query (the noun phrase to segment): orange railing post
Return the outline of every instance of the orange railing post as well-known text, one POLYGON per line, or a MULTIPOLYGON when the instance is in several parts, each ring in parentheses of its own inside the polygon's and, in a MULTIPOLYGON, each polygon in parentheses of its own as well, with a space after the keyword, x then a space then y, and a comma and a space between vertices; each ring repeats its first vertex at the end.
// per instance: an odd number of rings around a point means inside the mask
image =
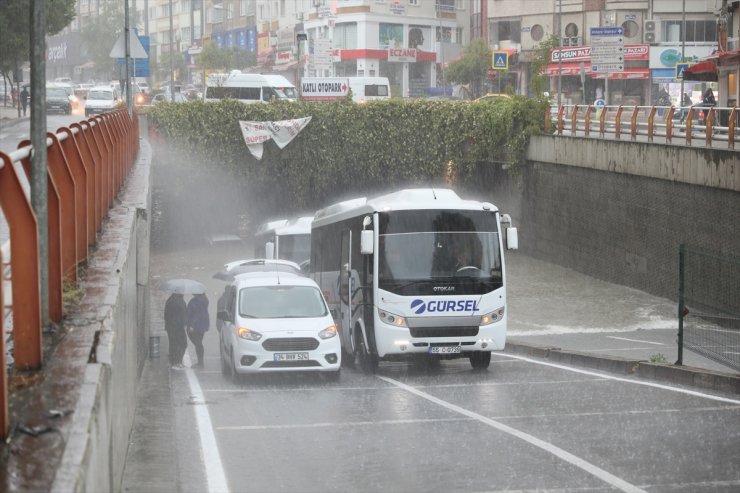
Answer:
POLYGON ((615 137, 618 141, 619 140, 621 135, 621 117, 623 109, 624 108, 620 105, 617 110, 617 113, 615 117, 615 137))
MULTIPOLYGON (((7 373, 6 368, 6 357, 5 336, 4 331, 0 339, 0 366, 3 370, 0 374, 0 439, 4 440, 8 437, 9 425, 7 373)), ((5 272, 2 256, 2 251, 0 248, 0 328, 4 327, 5 311, 5 307, 3 293, 3 286, 5 279, 4 270, 5 272)))
POLYGON ((562 135, 564 125, 565 107, 564 105, 561 105, 558 111, 558 115, 557 130, 558 135, 562 135))
POLYGON ((86 131, 83 134, 89 150, 91 154, 91 158, 93 174, 93 184, 94 192, 92 196, 94 213, 93 244, 96 242, 96 236, 97 232, 101 226, 104 213, 103 205, 103 192, 102 188, 103 180, 103 174, 102 170, 103 164, 103 154, 93 126, 89 120, 80 122, 80 126, 86 131))
POLYGON ((52 142, 48 149, 48 167, 60 196, 60 217, 62 230, 61 234, 62 246, 62 263, 64 280, 77 283, 77 266, 78 262, 77 247, 77 210, 76 185, 72 171, 56 134, 48 132, 47 136, 52 142))
POLYGON ((601 113, 599 117, 599 127, 600 135, 603 139, 605 137, 606 125, 607 106, 603 106, 602 110, 601 108, 601 113))
MULTIPOLYGON (((51 167, 47 165, 47 215, 48 255, 47 263, 48 267, 49 309, 49 318, 56 323, 63 318, 63 303, 62 299, 63 285, 63 257, 61 200, 55 178, 51 171, 51 167)), ((21 160, 28 180, 31 180, 31 165, 30 156, 21 160)), ((31 146, 31 141, 25 140, 20 142, 19 147, 31 146)))
POLYGON ((571 115, 571 133, 574 137, 575 136, 577 132, 577 121, 578 105, 574 105, 573 107, 573 111, 571 115))
POLYGON ((728 147, 733 150, 735 146, 735 137, 736 121, 738 113, 737 112, 737 105, 731 110, 730 118, 728 122, 728 147))
POLYGON ((714 107, 711 107, 707 113, 706 122, 706 143, 707 147, 711 147, 712 143, 713 122, 715 113, 714 107))
POLYGON ((685 121, 685 140, 687 145, 691 145, 692 133, 692 122, 695 111, 694 106, 690 107, 690 108, 685 121))
POLYGON ((81 151, 77 143, 73 132, 70 128, 62 127, 56 131, 66 136, 66 138, 60 142, 74 181, 76 240, 76 248, 77 264, 83 262, 87 259, 88 217, 89 210, 88 201, 88 175, 81 151))
POLYGON ((639 111, 639 107, 635 106, 632 113, 631 118, 631 127, 630 125, 631 140, 636 140, 637 134, 637 118, 639 111))
POLYGON ((29 200, 24 191, 12 162, 7 154, 0 152, 0 206, 4 212, 10 231, 11 263, 13 302, 14 366, 20 369, 40 369, 43 360, 41 330, 40 278, 38 251, 37 221, 29 200))
POLYGON ((585 126, 584 130, 585 136, 589 136, 590 131, 591 119, 592 106, 588 105, 585 116, 585 126))
POLYGON ((666 122, 666 142, 670 143, 672 141, 673 123, 673 118, 675 109, 672 105, 668 111, 666 122))
POLYGON ((655 115, 657 110, 655 106, 652 106, 649 113, 648 118, 648 141, 651 142, 653 141, 654 131, 654 121, 655 115))

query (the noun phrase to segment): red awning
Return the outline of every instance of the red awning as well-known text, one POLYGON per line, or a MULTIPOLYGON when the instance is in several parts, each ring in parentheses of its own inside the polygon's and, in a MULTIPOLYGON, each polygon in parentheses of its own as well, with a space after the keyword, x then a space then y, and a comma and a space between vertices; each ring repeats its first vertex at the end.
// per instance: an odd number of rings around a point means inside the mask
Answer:
POLYGON ((717 70, 717 65, 712 61, 701 61, 684 69, 682 73, 684 80, 699 81, 718 81, 717 70))
MULTIPOLYGON (((650 79, 649 68, 625 68, 623 72, 616 72, 609 74, 609 79, 650 79)), ((561 75, 566 76, 576 76, 580 75, 581 71, 580 63, 560 63, 561 75)), ((551 76, 558 76, 559 63, 548 64, 546 71, 546 75, 551 76)), ((584 63, 584 73, 594 78, 606 78, 606 74, 596 74, 592 73, 590 63, 584 63)))

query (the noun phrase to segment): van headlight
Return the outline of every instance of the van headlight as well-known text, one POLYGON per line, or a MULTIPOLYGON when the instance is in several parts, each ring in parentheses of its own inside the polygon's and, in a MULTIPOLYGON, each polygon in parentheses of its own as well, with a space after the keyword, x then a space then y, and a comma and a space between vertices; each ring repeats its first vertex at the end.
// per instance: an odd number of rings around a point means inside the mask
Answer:
POLYGON ((481 317, 480 326, 490 325, 491 324, 500 321, 503 317, 505 312, 505 308, 501 306, 501 308, 486 314, 481 317))
POLYGON ((388 312, 384 310, 378 309, 378 313, 379 317, 384 323, 398 327, 407 327, 406 321, 404 317, 388 312))
POLYGON ((238 337, 246 340, 253 341, 257 341, 262 338, 262 334, 253 330, 243 327, 239 327, 237 333, 238 337))
POLYGON ((329 339, 336 336, 337 334, 337 330, 335 325, 332 325, 328 327, 319 332, 319 337, 324 340, 329 339))

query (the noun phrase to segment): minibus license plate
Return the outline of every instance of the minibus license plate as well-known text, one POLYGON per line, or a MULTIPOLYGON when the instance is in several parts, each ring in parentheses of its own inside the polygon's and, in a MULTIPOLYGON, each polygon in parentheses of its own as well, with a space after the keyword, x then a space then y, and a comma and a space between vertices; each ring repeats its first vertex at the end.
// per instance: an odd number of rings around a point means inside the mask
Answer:
POLYGON ((429 348, 429 353, 434 354, 455 354, 460 353, 461 346, 433 346, 429 348))
POLYGON ((309 360, 309 352, 302 352, 298 353, 274 353, 274 361, 305 361, 309 360))

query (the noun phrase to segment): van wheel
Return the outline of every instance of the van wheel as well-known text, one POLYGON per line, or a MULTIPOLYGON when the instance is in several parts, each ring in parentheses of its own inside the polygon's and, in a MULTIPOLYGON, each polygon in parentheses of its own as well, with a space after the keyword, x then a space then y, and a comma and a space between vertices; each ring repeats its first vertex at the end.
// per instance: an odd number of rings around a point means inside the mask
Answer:
POLYGON ((489 366, 491 358, 491 352, 476 351, 471 353, 469 357, 472 368, 476 371, 481 371, 486 370, 489 366))
POLYGON ((223 376, 229 376, 230 369, 229 367, 229 363, 226 359, 222 342, 221 341, 219 342, 220 348, 220 353, 221 371, 223 376))
POLYGON ((361 330, 357 330, 356 332, 358 340, 356 345, 357 349, 357 353, 356 353, 360 368, 367 374, 374 374, 377 370, 379 362, 378 356, 374 354, 370 354, 365 344, 364 338, 361 330))
POLYGON ((232 382, 236 385, 241 385, 243 382, 243 377, 237 372, 236 367, 236 355, 232 352, 231 365, 231 378, 232 382))
POLYGON ((335 370, 337 371, 323 373, 323 375, 324 379, 328 382, 337 382, 340 380, 341 374, 341 370, 335 370))

